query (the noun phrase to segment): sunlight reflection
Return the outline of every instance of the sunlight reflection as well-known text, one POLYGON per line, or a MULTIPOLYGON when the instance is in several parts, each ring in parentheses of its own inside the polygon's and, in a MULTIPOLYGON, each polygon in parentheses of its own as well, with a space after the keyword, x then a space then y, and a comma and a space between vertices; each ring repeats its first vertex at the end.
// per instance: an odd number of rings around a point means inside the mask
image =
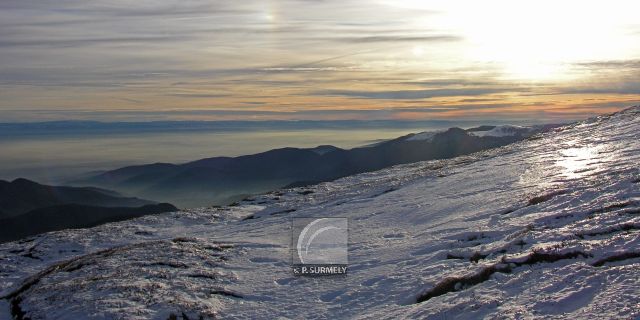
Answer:
POLYGON ((585 146, 587 147, 571 148, 561 151, 561 158, 555 163, 562 168, 562 174, 568 178, 574 179, 581 178, 588 174, 590 172, 599 168, 602 159, 596 147, 585 146))

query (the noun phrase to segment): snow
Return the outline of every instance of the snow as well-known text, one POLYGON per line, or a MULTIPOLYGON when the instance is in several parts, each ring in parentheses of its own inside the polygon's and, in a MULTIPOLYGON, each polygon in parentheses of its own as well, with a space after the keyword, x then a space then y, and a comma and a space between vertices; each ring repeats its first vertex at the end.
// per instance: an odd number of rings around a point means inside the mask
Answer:
POLYGON ((0 319, 9 313, 7 300, 15 301, 30 319, 56 318, 135 319, 167 319, 171 314, 191 318, 294 318, 473 319, 484 318, 607 319, 636 319, 640 314, 640 107, 570 125, 538 137, 501 148, 452 159, 421 162, 348 177, 314 186, 277 191, 248 199, 235 206, 194 209, 108 224, 90 229, 61 231, 0 245, 0 297, 0 319), (313 278, 293 276, 290 269, 291 217, 349 217, 349 273, 345 276, 313 278))
POLYGON ((10 312, 9 313, 10 306, 7 300, 0 300, 0 320, 11 320, 13 319, 10 312))
POLYGON ((531 131, 532 128, 520 126, 510 125, 500 125, 490 130, 484 131, 474 131, 469 134, 482 137, 492 136, 493 137, 497 137, 514 136, 520 134, 525 134, 531 131))
POLYGON ((439 131, 430 131, 422 132, 414 134, 409 137, 404 140, 406 141, 431 141, 436 134, 444 132, 443 130, 439 131))

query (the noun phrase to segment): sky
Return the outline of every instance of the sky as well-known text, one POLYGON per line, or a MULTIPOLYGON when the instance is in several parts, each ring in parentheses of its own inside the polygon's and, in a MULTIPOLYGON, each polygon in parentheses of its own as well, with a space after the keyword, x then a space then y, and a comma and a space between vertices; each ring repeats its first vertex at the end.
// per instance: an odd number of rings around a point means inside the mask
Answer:
POLYGON ((0 2, 0 122, 16 122, 78 119, 112 121, 180 120, 276 120, 393 119, 398 120, 455 119, 573 119, 617 110, 640 102, 640 4, 636 1, 510 0, 258 0, 137 0, 4 0, 0 2))

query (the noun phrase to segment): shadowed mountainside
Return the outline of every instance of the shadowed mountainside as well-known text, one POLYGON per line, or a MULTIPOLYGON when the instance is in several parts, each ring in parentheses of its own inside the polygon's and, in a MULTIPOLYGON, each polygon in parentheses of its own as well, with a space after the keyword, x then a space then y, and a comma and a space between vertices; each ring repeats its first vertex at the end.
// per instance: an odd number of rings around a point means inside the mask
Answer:
POLYGON ((104 223, 129 219, 145 215, 178 210, 173 205, 165 203, 159 204, 152 201, 130 197, 126 197, 116 192, 98 188, 88 187, 82 188, 44 185, 25 179, 20 178, 10 182, 0 180, 0 242, 16 240, 28 236, 46 232, 71 228, 82 228, 91 227, 104 223))
POLYGON ((71 228, 87 228, 110 222, 120 221, 148 215, 174 211, 178 210, 175 206, 165 203, 159 204, 149 204, 138 207, 103 207, 73 204, 60 205, 36 209, 16 217, 0 220, 0 242, 12 241, 25 237, 46 232, 66 229, 71 228))
POLYGON ((0 219, 14 217, 38 208, 68 204, 74 204, 98 206, 111 207, 137 207, 155 203, 152 201, 131 197, 126 197, 116 192, 99 188, 87 187, 81 188, 77 187, 55 186, 50 186, 37 183, 23 178, 19 178, 9 182, 0 180, 0 219))

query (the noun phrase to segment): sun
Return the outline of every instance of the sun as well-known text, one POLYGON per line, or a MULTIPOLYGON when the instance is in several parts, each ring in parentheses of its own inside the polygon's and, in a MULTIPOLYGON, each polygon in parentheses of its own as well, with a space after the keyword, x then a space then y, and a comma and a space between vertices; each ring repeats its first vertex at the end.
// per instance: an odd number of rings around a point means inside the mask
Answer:
POLYGON ((419 57, 423 56, 425 52, 423 47, 421 46, 414 46, 411 51, 412 53, 415 57, 419 57))
POLYGON ((529 1, 495 0, 474 1, 452 0, 447 1, 437 0, 400 0, 384 2, 390 5, 417 11, 430 11, 435 14, 426 15, 417 28, 428 28, 458 35, 463 39, 464 45, 460 47, 460 53, 469 61, 494 63, 503 71, 504 77, 535 80, 542 79, 561 79, 570 76, 568 68, 574 63, 584 61, 627 59, 639 46, 629 27, 637 24, 633 13, 640 12, 640 4, 633 1, 614 0, 608 1, 547 0, 529 1))

